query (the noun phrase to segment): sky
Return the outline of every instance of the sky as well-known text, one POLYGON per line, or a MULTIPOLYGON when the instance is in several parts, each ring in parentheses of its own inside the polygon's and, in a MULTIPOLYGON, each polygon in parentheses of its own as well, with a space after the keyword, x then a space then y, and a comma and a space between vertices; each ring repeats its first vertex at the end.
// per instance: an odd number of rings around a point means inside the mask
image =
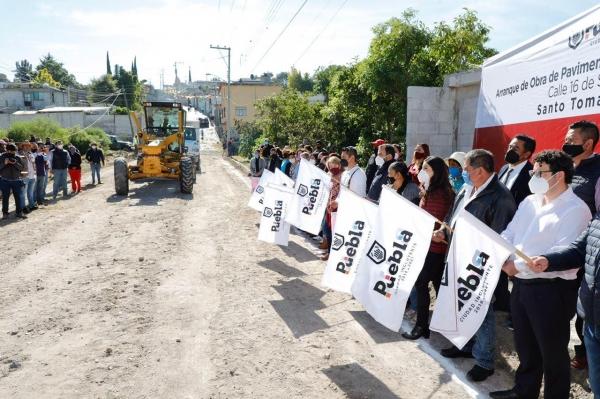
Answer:
POLYGON ((0 71, 12 79, 15 62, 26 58, 35 66, 43 55, 51 52, 83 85, 105 73, 107 50, 112 64, 124 65, 128 69, 136 55, 139 75, 158 88, 162 72, 166 84, 172 84, 175 78, 174 67, 176 62, 180 79, 187 80, 190 68, 193 80, 227 79, 226 51, 211 50, 210 45, 231 46, 231 80, 269 72, 289 71, 292 65, 303 72, 311 73, 318 67, 333 64, 344 65, 366 56, 372 35, 372 27, 392 17, 398 17, 407 7, 417 10, 419 19, 429 26, 440 21, 450 22, 467 7, 476 11, 482 21, 491 27, 489 46, 501 51, 508 49, 597 4, 594 0, 563 1, 551 0, 454 1, 450 0, 221 0, 113 0, 94 1, 64 0, 43 1, 22 0, 0 0, 3 19, 0 28, 0 71))

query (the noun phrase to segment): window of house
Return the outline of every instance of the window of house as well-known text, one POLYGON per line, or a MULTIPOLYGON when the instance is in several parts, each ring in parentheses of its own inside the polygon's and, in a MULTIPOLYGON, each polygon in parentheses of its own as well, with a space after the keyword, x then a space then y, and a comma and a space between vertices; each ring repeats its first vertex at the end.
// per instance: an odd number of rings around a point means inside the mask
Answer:
POLYGON ((30 93, 32 94, 32 100, 35 101, 40 101, 41 99, 41 93, 39 92, 34 92, 30 93))
POLYGON ((235 110, 235 115, 239 117, 243 117, 247 116, 247 108, 245 107, 236 107, 235 110))
POLYGON ((32 107, 32 97, 31 93, 25 93, 23 94, 24 98, 24 106, 30 107, 31 105, 32 107))

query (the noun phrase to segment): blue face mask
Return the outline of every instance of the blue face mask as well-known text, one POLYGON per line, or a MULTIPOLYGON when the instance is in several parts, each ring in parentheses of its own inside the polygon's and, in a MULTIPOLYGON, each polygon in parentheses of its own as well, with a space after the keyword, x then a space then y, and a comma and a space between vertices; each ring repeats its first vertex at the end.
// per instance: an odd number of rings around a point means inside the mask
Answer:
POLYGON ((462 172, 462 176, 465 183, 465 184, 472 185, 472 182, 468 173, 466 170, 463 170, 462 172))
POLYGON ((461 176, 461 172, 459 168, 457 167, 449 167, 449 173, 451 177, 456 178, 460 177, 461 176))

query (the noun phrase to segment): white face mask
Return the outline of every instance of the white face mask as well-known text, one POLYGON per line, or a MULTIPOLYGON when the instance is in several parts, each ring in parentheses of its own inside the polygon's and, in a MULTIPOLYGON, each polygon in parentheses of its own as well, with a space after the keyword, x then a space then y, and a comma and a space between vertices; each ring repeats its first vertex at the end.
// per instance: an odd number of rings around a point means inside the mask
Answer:
POLYGON ((385 161, 382 157, 378 155, 375 159, 375 162, 378 167, 381 167, 385 162, 385 161))
POLYGON ((57 145, 57 147, 56 145, 57 149, 62 150, 63 149, 63 145, 57 145))
POLYGON ((548 181, 542 177, 539 177, 535 175, 530 178, 530 180, 528 184, 530 191, 534 194, 543 195, 547 193, 549 191, 550 187, 548 181))
POLYGON ((417 177, 420 183, 422 183, 426 190, 429 186, 430 181, 430 177, 428 174, 425 170, 421 170, 418 174, 417 177))
POLYGON ((399 155, 397 152, 394 156, 395 161, 396 160, 399 160, 399 155))

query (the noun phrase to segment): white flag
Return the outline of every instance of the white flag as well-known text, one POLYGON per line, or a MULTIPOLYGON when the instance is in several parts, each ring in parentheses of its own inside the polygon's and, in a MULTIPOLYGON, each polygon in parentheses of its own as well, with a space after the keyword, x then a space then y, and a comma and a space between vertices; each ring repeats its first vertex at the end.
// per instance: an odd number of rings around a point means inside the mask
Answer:
POLYGON ((294 187, 295 181, 288 176, 279 169, 275 169, 275 183, 278 184, 288 187, 294 187))
POLYGON ((334 228, 331 249, 328 262, 322 280, 322 285, 341 292, 350 293, 365 248, 369 239, 377 214, 377 205, 370 201, 354 193, 342 186, 340 193, 337 198, 338 206, 337 216, 334 228))
POLYGON ((306 160, 301 158, 298 177, 296 182, 295 193, 292 198, 288 213, 286 217, 286 221, 302 230, 306 231, 312 234, 319 234, 329 199, 331 179, 329 175, 306 160))
POLYGON ((275 179, 275 175, 267 169, 264 169, 259 181, 251 196, 249 200, 248 206, 253 209, 257 211, 262 212, 264 207, 263 203, 264 199, 265 191, 267 184, 276 182, 275 179))
POLYGON ((503 239, 494 231, 468 212, 462 212, 456 221, 447 259, 446 266, 429 329, 439 332, 452 342, 456 347, 461 348, 470 340, 480 327, 488 311, 499 277, 503 263, 515 251, 514 247, 503 239))
POLYGON ((258 238, 259 240, 279 245, 287 246, 289 237, 290 225, 284 221, 290 200, 293 194, 293 189, 280 185, 269 183, 265 189, 264 206, 260 223, 258 238))
POLYGON ((352 293, 374 319, 390 329, 399 331, 409 295, 422 268, 430 246, 433 229, 436 219, 430 214, 401 196, 385 185, 381 194, 379 206, 372 233, 365 251, 352 288, 352 293))

